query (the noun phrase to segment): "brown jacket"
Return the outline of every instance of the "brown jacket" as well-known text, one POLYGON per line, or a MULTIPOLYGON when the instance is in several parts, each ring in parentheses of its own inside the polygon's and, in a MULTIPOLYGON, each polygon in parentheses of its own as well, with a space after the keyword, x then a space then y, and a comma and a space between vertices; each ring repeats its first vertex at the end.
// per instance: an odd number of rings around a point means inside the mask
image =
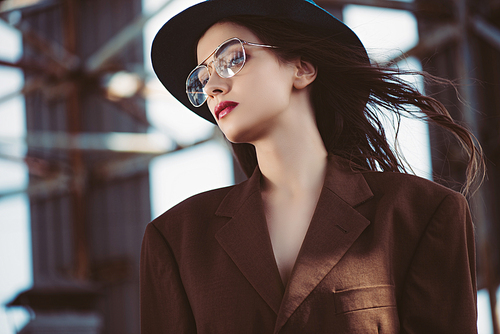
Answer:
POLYGON ((340 158, 331 156, 323 189, 288 285, 284 288, 274 258, 259 189, 260 173, 258 169, 250 179, 238 185, 210 191, 191 197, 168 211, 147 226, 142 246, 141 265, 141 325, 143 334, 168 333, 310 333, 476 333, 476 300, 475 259, 473 229, 466 201, 462 195, 427 180, 406 174, 373 172, 355 173, 344 167, 340 158))

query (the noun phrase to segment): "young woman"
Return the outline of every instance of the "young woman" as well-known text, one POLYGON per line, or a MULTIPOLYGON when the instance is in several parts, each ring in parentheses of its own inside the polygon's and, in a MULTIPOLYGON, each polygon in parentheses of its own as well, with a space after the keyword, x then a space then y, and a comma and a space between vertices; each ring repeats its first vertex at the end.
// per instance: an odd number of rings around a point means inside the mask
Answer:
POLYGON ((469 154, 469 186, 482 160, 469 132, 454 122, 440 103, 421 94, 398 77, 398 71, 371 65, 361 42, 350 29, 309 0, 211 0, 196 5, 175 16, 159 31, 153 44, 152 57, 155 72, 168 90, 187 107, 202 117, 217 124, 230 142, 249 179, 238 185, 210 191, 189 198, 168 211, 148 225, 143 242, 141 260, 141 315, 142 333, 476 333, 476 291, 473 229, 466 200, 462 195, 432 182, 404 173, 404 167, 387 142, 376 112, 377 107, 388 107, 397 116, 411 114, 437 123, 457 136, 469 154))

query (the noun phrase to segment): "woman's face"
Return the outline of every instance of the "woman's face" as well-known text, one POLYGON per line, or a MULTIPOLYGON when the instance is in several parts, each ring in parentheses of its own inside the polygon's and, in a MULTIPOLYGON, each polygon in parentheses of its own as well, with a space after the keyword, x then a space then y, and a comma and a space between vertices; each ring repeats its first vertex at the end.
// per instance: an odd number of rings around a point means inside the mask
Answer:
MULTIPOLYGON (((253 143, 265 137, 284 121, 284 116, 293 103, 295 67, 291 64, 281 64, 269 48, 244 45, 247 57, 244 67, 234 76, 230 78, 222 78, 210 67, 211 76, 204 90, 208 95, 207 104, 222 131, 230 141, 237 143, 253 143)), ((262 44, 260 40, 248 28, 232 23, 218 23, 211 27, 199 41, 197 49, 198 62, 202 62, 223 42, 235 36, 244 41, 262 44)), ((210 65, 213 60, 213 56, 204 63, 210 65)))

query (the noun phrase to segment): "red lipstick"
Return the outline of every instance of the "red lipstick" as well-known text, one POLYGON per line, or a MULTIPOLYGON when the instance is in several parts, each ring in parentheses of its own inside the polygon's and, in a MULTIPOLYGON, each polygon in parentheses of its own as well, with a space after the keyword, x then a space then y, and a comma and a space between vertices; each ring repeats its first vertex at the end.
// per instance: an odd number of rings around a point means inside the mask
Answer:
POLYGON ((218 120, 222 118, 231 112, 239 103, 232 101, 221 101, 216 107, 214 112, 215 114, 216 119, 218 120))

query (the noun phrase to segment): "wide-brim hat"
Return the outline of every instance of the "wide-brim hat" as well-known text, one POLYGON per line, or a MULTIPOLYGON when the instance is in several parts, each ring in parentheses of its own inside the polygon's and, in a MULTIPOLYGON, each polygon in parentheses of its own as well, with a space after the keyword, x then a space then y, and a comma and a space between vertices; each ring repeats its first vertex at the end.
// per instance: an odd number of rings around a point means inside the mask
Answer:
POLYGON ((207 103, 197 109, 190 103, 186 94, 185 82, 188 75, 197 65, 196 49, 198 41, 202 36, 212 25, 225 18, 238 15, 244 15, 267 16, 287 19, 307 25, 312 28, 317 29, 318 35, 327 36, 345 45, 351 45, 357 49, 365 49, 355 33, 343 23, 310 0, 209 0, 192 6, 178 14, 165 23, 158 33, 153 41, 151 55, 153 68, 160 81, 173 96, 188 108, 200 116, 215 124, 216 122, 208 108, 207 103))

